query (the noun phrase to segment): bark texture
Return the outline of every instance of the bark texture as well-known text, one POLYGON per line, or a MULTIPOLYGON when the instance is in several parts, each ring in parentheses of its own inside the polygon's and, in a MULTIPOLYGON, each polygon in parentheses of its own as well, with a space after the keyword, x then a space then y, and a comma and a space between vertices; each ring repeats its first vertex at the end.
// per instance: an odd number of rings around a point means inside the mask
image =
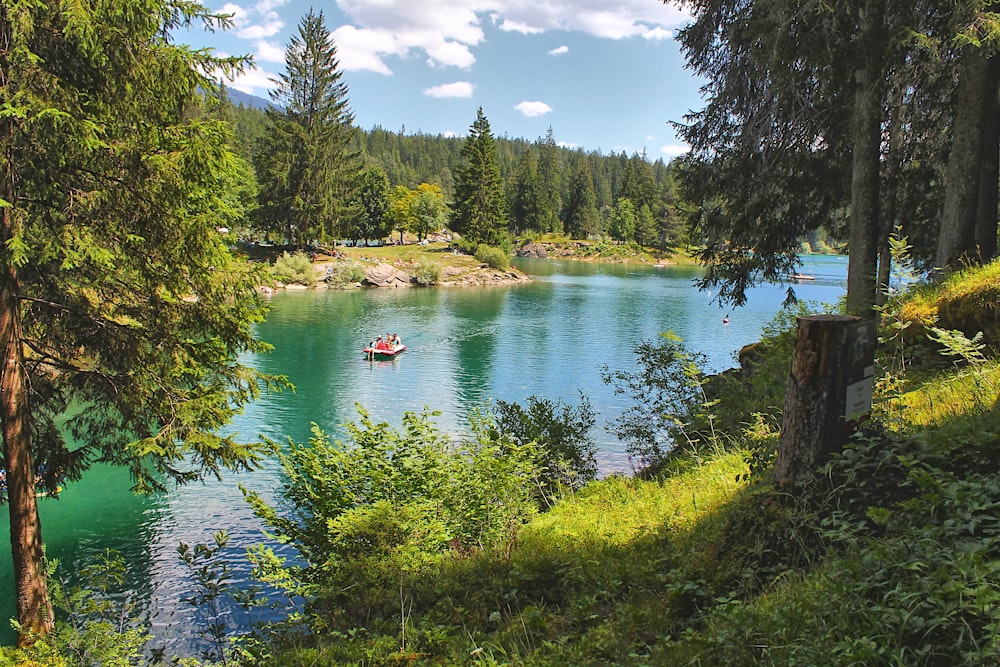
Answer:
POLYGON ((850 434, 850 428, 845 420, 847 375, 849 364, 849 348, 851 327, 861 318, 844 316, 822 315, 799 319, 791 372, 788 381, 778 453, 774 473, 776 482, 783 483, 805 478, 814 473, 830 454, 843 448, 850 434))
POLYGON ((868 46, 868 53, 861 61, 855 73, 855 91, 852 124, 852 167, 847 298, 847 312, 853 315, 869 316, 876 301, 876 279, 879 231, 881 134, 882 100, 882 65, 874 45, 879 42, 883 9, 879 0, 868 0, 860 17, 860 31, 863 35, 862 44, 868 46))
MULTIPOLYGON (((958 98, 953 128, 951 149, 946 172, 946 189, 935 263, 943 275, 956 268, 962 258, 976 258, 976 227, 977 213, 985 207, 980 200, 981 171, 983 158, 985 154, 984 137, 985 124, 983 114, 987 104, 987 89, 991 80, 989 60, 981 48, 966 47, 959 69, 958 98)), ((995 143, 991 150, 998 150, 995 143)))

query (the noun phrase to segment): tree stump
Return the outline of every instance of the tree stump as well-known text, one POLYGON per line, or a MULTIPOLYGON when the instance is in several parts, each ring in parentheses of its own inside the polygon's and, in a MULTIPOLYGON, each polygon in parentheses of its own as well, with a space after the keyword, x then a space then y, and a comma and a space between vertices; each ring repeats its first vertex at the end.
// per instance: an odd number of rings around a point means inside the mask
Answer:
POLYGON ((809 477, 833 452, 842 450, 860 420, 870 412, 874 370, 875 322, 857 317, 827 315, 799 318, 791 372, 788 380, 778 452, 774 473, 776 482, 781 484, 809 477))

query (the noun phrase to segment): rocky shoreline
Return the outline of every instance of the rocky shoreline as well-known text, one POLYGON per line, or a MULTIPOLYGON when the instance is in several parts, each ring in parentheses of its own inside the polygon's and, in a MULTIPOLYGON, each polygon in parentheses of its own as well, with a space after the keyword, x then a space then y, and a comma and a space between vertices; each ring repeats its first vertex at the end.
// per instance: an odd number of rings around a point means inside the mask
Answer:
MULTIPOLYGON (((372 287, 379 288, 395 288, 422 287, 415 275, 389 263, 382 262, 366 267, 364 279, 360 282, 341 284, 332 283, 327 280, 333 266, 334 262, 320 262, 315 264, 316 280, 312 285, 276 283, 273 287, 289 290, 318 289, 351 289, 372 287)), ((485 264, 481 264, 470 268, 449 266, 442 267, 441 279, 431 287, 476 286, 498 286, 524 284, 532 282, 530 277, 513 267, 505 270, 495 269, 485 264)), ((265 292, 271 288, 264 288, 265 292)))

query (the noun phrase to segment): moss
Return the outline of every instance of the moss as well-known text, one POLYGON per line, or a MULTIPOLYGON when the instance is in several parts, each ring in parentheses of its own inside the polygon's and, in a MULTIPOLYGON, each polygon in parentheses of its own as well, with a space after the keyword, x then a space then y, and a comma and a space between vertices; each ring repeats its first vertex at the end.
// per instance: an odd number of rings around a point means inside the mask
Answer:
POLYGON ((938 306, 938 327, 959 330, 970 337, 982 330, 986 342, 994 346, 1000 342, 1000 260, 987 266, 963 271, 952 276, 944 283, 938 306))

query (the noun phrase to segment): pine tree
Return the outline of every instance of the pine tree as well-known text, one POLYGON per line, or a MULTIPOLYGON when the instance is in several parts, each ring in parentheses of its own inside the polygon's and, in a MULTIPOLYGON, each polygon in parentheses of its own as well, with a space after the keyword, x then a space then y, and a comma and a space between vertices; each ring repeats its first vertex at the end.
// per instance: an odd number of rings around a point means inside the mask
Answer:
POLYGON ((511 200, 511 227, 515 234, 525 231, 541 232, 546 231, 546 224, 544 220, 544 196, 539 178, 535 154, 531 149, 520 155, 511 200))
POLYGON ((451 228, 471 241, 501 248, 510 248, 510 238, 507 229, 507 216, 505 208, 504 185, 498 161, 496 144, 492 135, 489 123, 480 107, 477 112, 477 117, 462 148, 461 155, 463 163, 456 172, 455 199, 451 221, 451 228))
POLYGON ((565 218, 565 224, 566 232, 575 238, 586 238, 600 231, 600 219, 596 206, 596 200, 590 163, 587 156, 581 150, 575 157, 569 195, 566 205, 565 218))
POLYGON ((560 159, 560 150, 555 141, 552 127, 550 125, 544 139, 540 141, 540 152, 538 160, 538 169, 539 187, 542 198, 542 204, 540 214, 540 231, 549 232, 558 232, 562 230, 562 223, 560 219, 560 214, 562 207, 562 173, 560 159))
POLYGON ((353 241, 375 239, 383 239, 389 235, 392 230, 390 211, 390 187, 388 177, 381 168, 376 166, 367 170, 363 176, 356 194, 356 202, 359 212, 354 218, 354 223, 348 226, 346 236, 353 241))
POLYGON ((228 149, 230 136, 224 123, 192 113, 192 104, 215 87, 201 72, 218 68, 230 72, 244 64, 240 58, 217 60, 170 43, 164 36, 195 21, 225 28, 226 22, 195 4, 149 0, 138 7, 128 0, 93 3, 29 3, 0 0, 0 95, 6 111, 0 117, 0 340, 0 406, 18 617, 23 645, 51 631, 52 623, 35 493, 77 480, 92 462, 104 462, 128 467, 139 492, 255 465, 262 451, 219 434, 219 429, 259 391, 263 378, 237 361, 241 354, 266 349, 253 338, 252 326, 265 314, 255 289, 260 277, 230 253, 218 226, 236 224, 244 211, 230 194, 240 188, 240 159, 228 149))
POLYGON ((359 150, 354 148, 353 114, 349 108, 347 84, 342 80, 336 46, 326 25, 323 13, 310 11, 300 22, 297 35, 292 38, 285 52, 285 72, 281 74, 271 95, 278 107, 267 110, 268 132, 257 159, 258 177, 261 183, 261 206, 262 226, 284 233, 289 243, 301 246, 313 239, 323 241, 344 232, 359 212, 350 206, 363 169, 359 150))

